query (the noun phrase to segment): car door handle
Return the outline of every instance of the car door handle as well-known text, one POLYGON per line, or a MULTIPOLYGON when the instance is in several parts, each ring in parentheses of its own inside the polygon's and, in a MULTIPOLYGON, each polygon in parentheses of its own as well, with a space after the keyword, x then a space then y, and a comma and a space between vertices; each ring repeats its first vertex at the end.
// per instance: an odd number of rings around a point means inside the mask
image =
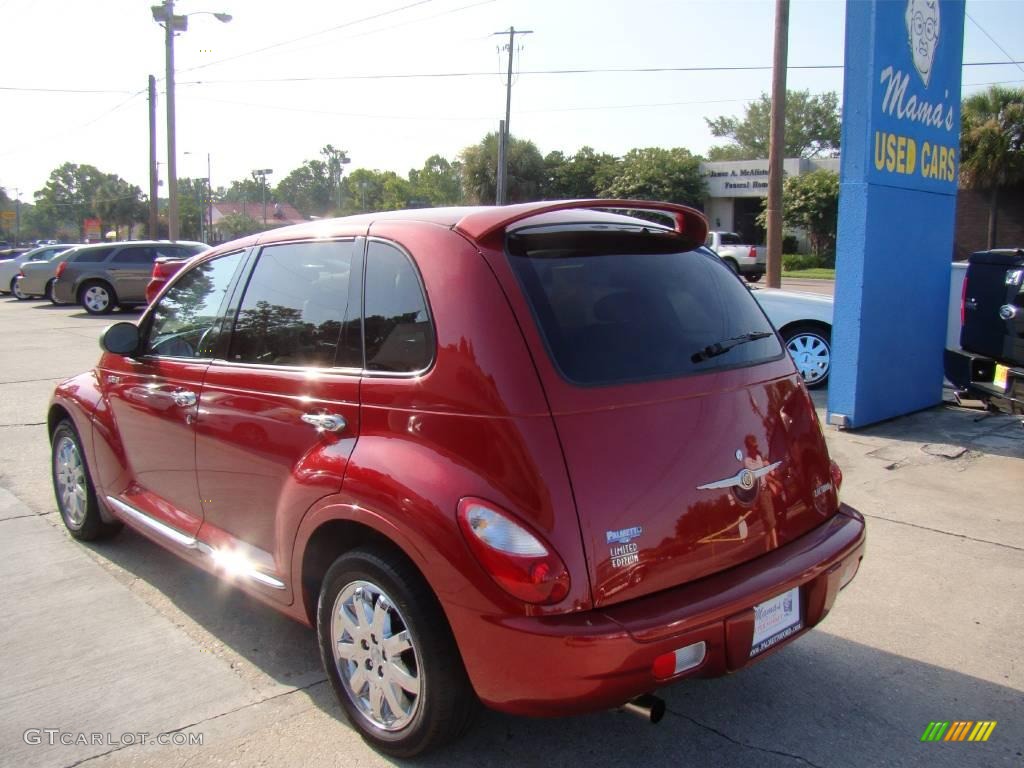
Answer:
POLYGON ((317 428, 317 432, 339 432, 345 429, 347 422, 342 416, 334 414, 317 414, 302 414, 301 420, 317 428))
POLYGON ((197 397, 195 393, 187 390, 178 389, 172 393, 172 398, 175 404, 179 406, 186 407, 194 406, 197 401, 197 397))

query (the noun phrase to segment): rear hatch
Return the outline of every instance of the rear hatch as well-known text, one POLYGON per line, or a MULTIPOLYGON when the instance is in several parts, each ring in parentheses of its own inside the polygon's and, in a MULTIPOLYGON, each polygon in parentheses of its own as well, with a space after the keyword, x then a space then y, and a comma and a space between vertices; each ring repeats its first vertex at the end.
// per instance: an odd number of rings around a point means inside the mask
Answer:
POLYGON ((524 226, 507 235, 508 256, 540 335, 538 362, 572 483, 596 606, 607 605, 689 582, 763 555, 815 527, 835 513, 839 502, 832 483, 828 456, 812 403, 771 325, 744 285, 722 262, 703 251, 688 251, 676 233, 621 217, 608 217, 607 222, 524 226))

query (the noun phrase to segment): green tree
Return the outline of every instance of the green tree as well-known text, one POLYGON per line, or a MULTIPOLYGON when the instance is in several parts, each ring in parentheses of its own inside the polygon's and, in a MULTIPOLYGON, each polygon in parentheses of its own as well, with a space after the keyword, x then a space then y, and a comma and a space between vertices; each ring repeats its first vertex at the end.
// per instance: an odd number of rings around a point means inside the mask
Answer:
MULTIPOLYGON (((496 133, 488 133, 480 143, 464 148, 460 155, 462 167, 463 187, 467 201, 479 204, 492 204, 496 199, 497 179, 498 138, 496 133)), ((531 201, 540 199, 545 183, 545 171, 544 160, 535 144, 531 141, 510 137, 507 158, 508 175, 507 198, 510 203, 531 201)))
MULTIPOLYGON (((837 173, 824 169, 805 174, 786 178, 783 187, 783 226, 788 229, 800 229, 806 232, 814 255, 818 257, 834 257, 837 228, 839 177, 837 173)), ((758 225, 767 228, 766 211, 767 199, 758 218, 758 225)))
POLYGON ((971 189, 983 190, 989 192, 988 248, 994 248, 997 240, 999 195, 1000 189, 1024 182, 1024 89, 1014 89, 992 86, 988 90, 965 98, 962 103, 960 177, 964 186, 971 189))
POLYGON ((584 146, 571 157, 567 157, 560 151, 549 152, 544 159, 546 177, 543 197, 547 199, 580 199, 599 197, 602 191, 610 187, 619 172, 619 160, 612 155, 605 153, 597 153, 592 147, 584 146))
MULTIPOLYGON (((787 91, 785 123, 785 158, 811 158, 826 152, 838 151, 840 143, 840 109, 838 95, 834 92, 813 95, 808 91, 787 91)), ((709 160, 743 160, 768 158, 769 152, 771 98, 763 93, 760 99, 745 106, 743 117, 723 116, 705 120, 714 136, 731 139, 731 144, 712 147, 709 151, 709 160)))
POLYGON ((207 216, 206 203, 206 178, 197 178, 184 177, 178 179, 177 187, 178 193, 179 217, 179 224, 181 236, 186 239, 200 240, 204 234, 204 225, 207 216))
POLYGON ((97 215, 102 221, 105 229, 111 226, 118 230, 123 227, 130 228, 132 224, 146 220, 148 213, 140 188, 127 182, 116 175, 108 174, 98 185, 93 198, 93 207, 97 215))
POLYGON ((86 218, 94 218, 97 213, 95 207, 96 194, 109 177, 94 166, 66 163, 52 171, 44 187, 34 193, 40 218, 48 229, 55 231, 64 227, 72 226, 77 233, 76 238, 82 237, 83 223, 86 218))
POLYGON ((346 151, 337 149, 330 144, 326 144, 321 150, 321 154, 324 158, 330 190, 336 195, 336 208, 341 210, 342 204, 341 196, 342 192, 341 181, 344 168, 350 161, 346 151))
POLYGON ((247 214, 237 213, 230 213, 219 220, 216 225, 227 241, 265 230, 264 229, 262 222, 247 214))
POLYGON ((383 210, 384 186, 383 174, 379 171, 360 168, 354 171, 342 180, 343 196, 343 213, 350 213, 383 210))
POLYGON ((307 161, 292 171, 279 182, 275 190, 276 199, 291 203, 304 215, 323 216, 335 208, 336 189, 332 184, 328 164, 316 159, 307 161))
POLYGON ((652 200, 701 205, 706 195, 706 185, 700 173, 700 158, 684 148, 667 149, 653 147, 632 149, 622 159, 618 167, 618 174, 612 182, 600 192, 600 197, 608 197, 652 200))
POLYGON ((456 205, 463 202, 463 196, 461 180, 461 166, 459 162, 452 163, 440 155, 435 154, 428 158, 421 169, 413 169, 409 171, 409 180, 412 186, 412 196, 416 203, 434 206, 443 206, 456 205))
MULTIPOLYGON (((220 199, 226 202, 240 202, 244 200, 250 202, 254 202, 261 201, 262 189, 260 182, 250 178, 232 181, 228 188, 222 191, 218 189, 218 195, 220 199)), ((270 193, 269 187, 267 192, 270 193)))

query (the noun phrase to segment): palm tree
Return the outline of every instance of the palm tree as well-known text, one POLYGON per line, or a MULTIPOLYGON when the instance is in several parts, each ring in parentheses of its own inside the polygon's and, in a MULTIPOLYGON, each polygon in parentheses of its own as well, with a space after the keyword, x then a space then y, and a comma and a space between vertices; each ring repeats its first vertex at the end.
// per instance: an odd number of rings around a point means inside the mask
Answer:
POLYGON ((992 86, 986 91, 971 95, 963 100, 961 134, 961 181, 965 188, 989 191, 990 204, 988 230, 988 249, 994 248, 996 243, 999 196, 1000 189, 1024 181, 1024 89, 1014 89, 992 86))

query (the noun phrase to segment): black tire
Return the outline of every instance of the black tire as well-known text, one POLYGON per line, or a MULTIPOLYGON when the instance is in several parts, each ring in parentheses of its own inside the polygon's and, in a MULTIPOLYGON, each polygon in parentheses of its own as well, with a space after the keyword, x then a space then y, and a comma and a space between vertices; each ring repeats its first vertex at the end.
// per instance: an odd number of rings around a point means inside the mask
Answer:
POLYGON ((756 273, 750 274, 745 276, 746 280, 751 283, 756 283, 760 281, 763 277, 763 273, 756 273))
POLYGON ((730 257, 725 257, 721 260, 734 272, 732 273, 739 275, 740 273, 738 264, 735 260, 730 257))
POLYGON ((83 284, 78 291, 78 302, 89 314, 98 315, 105 315, 111 313, 118 305, 116 293, 110 285, 102 281, 92 280, 83 284))
POLYGON ((318 640, 325 672, 350 723, 371 746, 383 753, 400 758, 413 757, 452 741, 466 730, 480 706, 465 671, 457 646, 438 602, 420 574, 406 559, 385 550, 356 549, 341 555, 326 572, 320 592, 317 613, 318 640), (399 716, 392 718, 392 728, 387 727, 387 713, 396 714, 385 693, 379 693, 378 722, 373 722, 373 712, 364 713, 360 706, 370 708, 375 685, 382 690, 394 681, 386 679, 396 668, 416 684, 415 701, 404 686, 390 691, 399 705, 399 716), (356 601, 373 607, 373 616, 383 605, 392 636, 377 638, 370 623, 358 628, 354 635, 345 627, 354 626, 352 619, 334 621, 336 614, 354 618, 356 601), (406 633, 409 646, 397 658, 392 645, 392 658, 387 657, 387 643, 406 633), (347 680, 358 676, 359 691, 354 694, 347 680), (346 648, 336 659, 335 648, 346 648), (349 597, 352 601, 352 612, 346 610, 349 597), (409 712, 402 711, 403 703, 409 703, 409 712))
POLYGON ((15 291, 15 287, 18 277, 16 274, 11 280, 7 290, 3 291, 5 293, 9 293, 13 295, 15 291))
POLYGON ((43 297, 48 300, 52 303, 57 304, 53 296, 53 287, 56 279, 50 279, 46 284, 44 288, 44 292, 43 297))
POLYGON ((106 523, 101 516, 99 503, 91 479, 79 436, 72 423, 66 419, 58 424, 51 437, 51 465, 53 485, 58 508, 67 530, 73 538, 84 541, 93 541, 108 538, 116 534, 123 526, 117 522, 106 523))
POLYGON ((20 288, 20 283, 16 277, 12 282, 11 287, 11 292, 17 299, 21 301, 28 300, 30 297, 30 295, 23 292, 20 288))
POLYGON ((818 389, 827 385, 831 369, 831 327, 817 323, 796 323, 784 328, 781 333, 788 351, 801 374, 808 389, 818 389))

